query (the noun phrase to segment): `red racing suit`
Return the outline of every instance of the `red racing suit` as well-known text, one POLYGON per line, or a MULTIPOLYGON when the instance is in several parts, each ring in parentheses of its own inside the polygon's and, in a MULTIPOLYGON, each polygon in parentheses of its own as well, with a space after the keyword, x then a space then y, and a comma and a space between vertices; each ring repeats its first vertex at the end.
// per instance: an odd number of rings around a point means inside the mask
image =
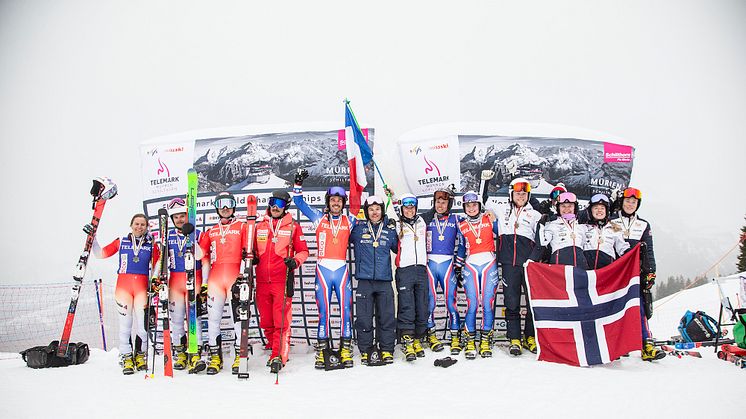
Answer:
POLYGON ((291 214, 287 213, 277 220, 268 215, 259 220, 256 227, 256 232, 254 245, 255 255, 260 260, 256 266, 256 303, 260 317, 260 325, 272 349, 271 358, 280 356, 284 365, 287 361, 289 349, 290 327, 292 316, 292 297, 286 297, 286 289, 287 267, 283 259, 290 257, 294 258, 298 266, 302 265, 309 255, 308 248, 300 225, 294 221, 291 214))

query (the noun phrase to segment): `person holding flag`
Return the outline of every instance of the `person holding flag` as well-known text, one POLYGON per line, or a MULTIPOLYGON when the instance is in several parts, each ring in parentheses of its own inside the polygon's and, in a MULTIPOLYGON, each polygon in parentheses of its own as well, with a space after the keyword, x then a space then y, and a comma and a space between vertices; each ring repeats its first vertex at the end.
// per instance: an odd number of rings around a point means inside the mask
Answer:
POLYGON ((347 263, 347 252, 350 233, 358 221, 355 217, 342 214, 347 200, 347 194, 344 188, 337 186, 328 188, 325 195, 325 208, 323 212, 308 205, 303 196, 302 184, 308 173, 305 169, 299 168, 294 178, 293 201, 300 211, 313 223, 317 242, 317 260, 315 288, 319 319, 316 353, 315 368, 325 369, 324 349, 329 348, 330 328, 330 301, 332 292, 335 292, 340 305, 341 325, 341 343, 340 358, 345 367, 349 368, 354 366, 352 347, 352 286, 347 263))
POLYGON ((607 266, 630 249, 630 244, 625 241, 622 232, 622 228, 618 224, 609 222, 609 212, 610 202, 608 197, 603 194, 595 194, 591 198, 585 212, 586 223, 592 227, 586 233, 585 237, 584 250, 586 258, 593 270, 607 266))
POLYGON ((653 247, 653 241, 650 223, 636 215, 641 203, 642 193, 638 188, 627 187, 622 193, 616 206, 621 210, 611 218, 610 223, 621 229, 625 241, 632 247, 642 242, 640 253, 641 269, 641 302, 642 347, 641 356, 643 360, 650 361, 662 359, 666 356, 665 352, 657 349, 654 345, 652 335, 649 328, 648 319, 652 317, 652 295, 650 291, 656 280, 656 265, 653 247))
POLYGON ((523 338, 521 338, 521 324, 520 303, 522 291, 526 289, 526 282, 523 265, 531 254, 535 246, 535 239, 537 227, 542 215, 531 203, 531 185, 527 179, 519 177, 512 180, 509 185, 508 207, 501 211, 496 211, 500 231, 499 233, 498 260, 501 267, 506 314, 507 337, 510 342, 509 353, 515 356, 522 354, 522 347, 533 353, 537 351, 533 321, 530 308, 528 306, 523 331, 523 338))

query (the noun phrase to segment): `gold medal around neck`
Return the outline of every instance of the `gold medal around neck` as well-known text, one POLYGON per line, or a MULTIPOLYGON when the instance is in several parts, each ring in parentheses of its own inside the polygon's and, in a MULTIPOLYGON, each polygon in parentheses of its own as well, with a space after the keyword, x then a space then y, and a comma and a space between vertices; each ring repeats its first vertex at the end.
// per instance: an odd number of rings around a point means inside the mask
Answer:
POLYGON ((374 241, 372 244, 374 248, 375 248, 379 247, 379 243, 378 241, 374 241))
POLYGON ((445 238, 444 235, 443 236, 442 234, 438 236, 438 240, 440 241, 444 241, 445 238))
POLYGON ((476 238, 475 242, 477 243, 475 244, 480 244, 482 243, 482 239, 478 237, 479 238, 476 238))
POLYGON ((338 242, 339 242, 337 238, 335 238, 337 237, 333 238, 332 243, 334 244, 338 244, 338 242))
POLYGON ((221 244, 225 244, 226 243, 226 239, 225 238, 221 238, 220 241, 221 244))
POLYGON ((138 263, 139 262, 139 258, 138 256, 134 256, 133 261, 134 263, 138 263))

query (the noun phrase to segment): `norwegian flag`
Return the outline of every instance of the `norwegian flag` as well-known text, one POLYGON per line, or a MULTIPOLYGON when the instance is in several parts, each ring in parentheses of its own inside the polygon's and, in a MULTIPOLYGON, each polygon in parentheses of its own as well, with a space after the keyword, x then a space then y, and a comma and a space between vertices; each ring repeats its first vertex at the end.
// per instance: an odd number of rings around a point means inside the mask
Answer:
POLYGON ((615 262, 601 269, 587 271, 570 266, 530 263, 526 268, 527 290, 535 325, 539 360, 561 363, 577 366, 586 366, 608 363, 632 351, 641 349, 640 280, 639 244, 615 262))

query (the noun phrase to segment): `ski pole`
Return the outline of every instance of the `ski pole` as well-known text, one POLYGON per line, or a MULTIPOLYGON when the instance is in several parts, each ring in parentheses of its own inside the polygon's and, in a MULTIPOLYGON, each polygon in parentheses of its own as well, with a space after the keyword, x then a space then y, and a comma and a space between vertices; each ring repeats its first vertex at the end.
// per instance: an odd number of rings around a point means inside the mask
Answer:
POLYGON ((103 317, 102 298, 101 292, 102 290, 102 279, 94 280, 95 289, 96 291, 97 305, 98 307, 100 324, 102 337, 102 342, 104 351, 107 351, 106 339, 104 325, 103 317))

